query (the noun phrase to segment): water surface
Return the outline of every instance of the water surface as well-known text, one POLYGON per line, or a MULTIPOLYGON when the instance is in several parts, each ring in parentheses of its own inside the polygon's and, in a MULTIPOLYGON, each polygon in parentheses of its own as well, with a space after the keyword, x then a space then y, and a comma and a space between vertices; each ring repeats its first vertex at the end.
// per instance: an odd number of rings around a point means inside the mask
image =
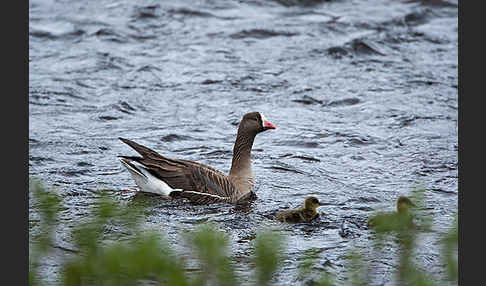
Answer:
MULTIPOLYGON (((355 247, 366 251, 373 235, 364 225, 365 219, 377 209, 393 209, 395 199, 418 186, 425 187, 426 212, 434 217, 434 233, 423 237, 416 260, 440 280, 444 279, 436 239, 450 226, 457 209, 458 21, 457 1, 390 1, 380 0, 302 1, 238 1, 208 0, 204 1, 78 1, 30 0, 29 8, 29 175, 41 178, 62 193, 66 207, 61 216, 63 225, 57 235, 58 244, 70 245, 69 231, 75 223, 85 218, 100 189, 120 190, 137 189, 131 177, 117 159, 117 155, 135 155, 134 151, 116 138, 126 137, 168 156, 199 161, 225 172, 229 171, 238 121, 248 111, 261 111, 278 129, 257 135, 252 155, 258 199, 249 209, 239 210, 230 205, 195 206, 134 193, 112 193, 123 202, 141 202, 146 205, 146 227, 159 229, 177 246, 180 231, 207 221, 217 222, 233 241, 233 255, 242 261, 248 261, 252 235, 259 229, 267 227, 280 228, 288 238, 288 257, 278 278, 278 285, 297 285, 297 257, 310 248, 320 249, 317 268, 343 277, 346 253, 355 247), (268 218, 276 210, 298 206, 310 194, 329 204, 321 208, 321 222, 310 225, 283 225, 268 218)), ((367 262, 377 267, 376 285, 389 285, 395 265, 396 249, 390 245, 382 259, 367 262)), ((50 282, 59 279, 56 256, 45 260, 50 282)), ((29 231, 37 232, 35 209, 31 201, 29 209, 29 231)), ((238 265, 241 276, 248 270, 248 263, 238 265)))

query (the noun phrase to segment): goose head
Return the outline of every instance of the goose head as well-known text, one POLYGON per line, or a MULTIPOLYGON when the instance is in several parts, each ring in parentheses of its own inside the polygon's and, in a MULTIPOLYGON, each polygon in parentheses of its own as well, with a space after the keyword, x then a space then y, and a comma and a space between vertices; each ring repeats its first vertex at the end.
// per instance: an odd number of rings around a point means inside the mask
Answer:
POLYGON ((397 199, 397 205, 396 203, 398 213, 408 213, 408 209, 411 207, 416 207, 416 206, 408 197, 402 196, 397 199))
POLYGON ((307 197, 304 202, 304 209, 309 210, 311 210, 315 212, 318 207, 323 205, 323 204, 319 202, 319 201, 316 197, 310 196, 312 197, 307 197))
POLYGON ((251 112, 244 115, 239 125, 239 129, 242 130, 246 130, 247 132, 255 134, 255 135, 264 131, 272 129, 276 129, 276 126, 269 121, 268 120, 262 113, 258 112, 251 112))

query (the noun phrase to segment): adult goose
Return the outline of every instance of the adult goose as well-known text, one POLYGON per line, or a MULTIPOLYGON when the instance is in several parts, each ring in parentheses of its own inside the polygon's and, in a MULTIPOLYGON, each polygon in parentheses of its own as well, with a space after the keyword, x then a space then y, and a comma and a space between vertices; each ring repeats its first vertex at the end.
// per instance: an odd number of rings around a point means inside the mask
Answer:
POLYGON ((152 193, 174 198, 186 198, 195 203, 204 204, 223 202, 235 204, 255 199, 254 188, 254 177, 251 165, 251 151, 255 136, 261 132, 277 128, 266 119, 264 115, 258 112, 252 112, 244 115, 239 125, 236 139, 233 150, 233 156, 231 168, 228 176, 211 167, 197 162, 181 159, 168 158, 148 148, 127 139, 118 138, 132 148, 142 156, 119 156, 121 162, 129 171, 141 191, 152 193))

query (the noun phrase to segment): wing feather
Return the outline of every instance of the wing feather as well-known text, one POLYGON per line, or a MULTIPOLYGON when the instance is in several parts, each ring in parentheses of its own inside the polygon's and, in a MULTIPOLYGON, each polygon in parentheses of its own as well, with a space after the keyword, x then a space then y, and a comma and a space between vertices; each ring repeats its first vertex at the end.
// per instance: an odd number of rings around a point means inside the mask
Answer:
POLYGON ((172 189, 181 189, 188 192, 186 195, 188 197, 192 196, 195 201, 199 200, 203 201, 212 199, 217 200, 226 200, 235 201, 244 194, 241 194, 230 179, 224 174, 216 169, 201 163, 188 160, 167 158, 148 148, 127 139, 121 138, 119 139, 127 144, 140 154, 143 157, 130 157, 146 167, 149 172, 169 185, 172 189), (207 194, 203 199, 202 194, 207 194), (200 196, 200 199, 195 198, 200 196))
POLYGON ((223 197, 216 195, 211 194, 192 191, 173 191, 170 195, 175 198, 184 198, 188 199, 192 202, 198 204, 202 204, 223 203, 229 203, 233 200, 229 197, 223 197))

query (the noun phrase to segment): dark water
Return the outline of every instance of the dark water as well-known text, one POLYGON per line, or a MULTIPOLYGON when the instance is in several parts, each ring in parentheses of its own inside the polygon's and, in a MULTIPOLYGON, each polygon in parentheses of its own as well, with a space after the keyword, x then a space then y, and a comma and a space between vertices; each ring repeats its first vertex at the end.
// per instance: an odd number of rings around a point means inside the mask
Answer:
MULTIPOLYGON (((146 226, 161 230, 177 246, 180 232, 205 221, 217 222, 234 242, 233 255, 243 262, 247 261, 250 248, 249 237, 259 229, 267 227, 280 228, 288 237, 288 257, 278 280, 278 285, 297 285, 297 257, 309 248, 319 248, 318 269, 337 274, 342 280, 346 254, 353 247, 367 251, 372 233, 362 224, 375 209, 393 209, 395 199, 417 187, 425 187, 426 213, 433 215, 435 233, 423 237, 416 258, 418 263, 442 280, 443 276, 436 238, 450 226, 457 209, 458 21, 457 1, 400 1, 378 0, 305 1, 299 6, 296 1, 235 1, 217 0, 195 1, 66 1, 30 0, 29 5, 29 173, 56 187, 65 199, 66 208, 62 214, 62 226, 57 235, 58 244, 69 245, 69 231, 73 224, 85 218, 100 189, 122 190, 135 188, 134 181, 115 156, 135 154, 130 148, 118 140, 119 136, 129 138, 169 156, 199 161, 225 172, 229 170, 238 121, 245 112, 260 111, 279 128, 259 135, 254 144, 253 161, 258 199, 249 210, 236 210, 230 205, 192 206, 133 193, 113 193, 121 201, 146 203, 146 226), (267 218, 274 210, 298 206, 307 195, 314 195, 330 205, 321 207, 321 222, 305 226, 282 225, 267 218)), ((375 285, 390 285, 395 264, 396 249, 392 245, 383 251, 383 259, 367 262, 378 267, 375 285)), ((57 258, 47 258, 44 265, 51 281, 58 279, 57 258)), ((32 202, 29 209, 30 231, 36 232, 36 216, 32 202)), ((238 265, 241 274, 248 270, 248 263, 238 265)))

